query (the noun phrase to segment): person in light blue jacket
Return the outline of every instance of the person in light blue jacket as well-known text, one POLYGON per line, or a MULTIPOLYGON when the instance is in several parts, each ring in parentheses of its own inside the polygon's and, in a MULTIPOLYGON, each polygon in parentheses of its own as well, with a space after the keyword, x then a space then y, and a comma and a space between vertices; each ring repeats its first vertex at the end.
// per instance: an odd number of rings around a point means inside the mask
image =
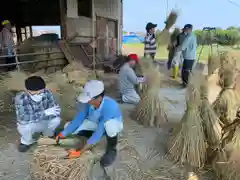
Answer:
POLYGON ((188 83, 189 76, 191 72, 196 59, 196 58, 197 39, 194 33, 192 32, 193 26, 190 24, 186 24, 183 30, 186 35, 187 36, 183 42, 182 46, 181 44, 181 49, 184 61, 183 60, 182 75, 182 82, 184 87, 186 87, 188 83))
POLYGON ((74 158, 78 157, 86 150, 87 150, 101 140, 103 136, 106 136, 107 142, 106 152, 103 156, 100 161, 101 165, 104 167, 111 165, 114 161, 117 153, 116 150, 117 140, 118 135, 123 129, 123 125, 122 114, 119 106, 116 101, 111 98, 104 95, 104 85, 102 81, 94 80, 86 82, 83 92, 79 95, 78 100, 79 102, 83 103, 82 109, 75 117, 70 123, 66 124, 64 129, 56 138, 57 142, 62 138, 64 138, 72 134, 82 136, 88 138, 87 145, 82 149, 77 149, 69 152, 69 158, 74 158))

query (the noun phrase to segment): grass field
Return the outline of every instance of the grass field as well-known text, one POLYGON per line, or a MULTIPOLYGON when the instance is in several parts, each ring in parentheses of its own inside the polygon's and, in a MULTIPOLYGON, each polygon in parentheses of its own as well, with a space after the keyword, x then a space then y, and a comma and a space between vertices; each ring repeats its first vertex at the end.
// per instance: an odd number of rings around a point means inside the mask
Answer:
MULTIPOLYGON (((127 54, 134 53, 138 54, 140 57, 143 56, 143 51, 144 47, 142 43, 141 45, 140 43, 138 44, 123 44, 122 49, 123 54, 127 54)), ((167 59, 168 55, 167 47, 165 46, 160 46, 157 51, 156 58, 157 59, 167 59)), ((210 51, 210 47, 208 46, 204 46, 200 58, 201 61, 205 61, 208 59, 208 55, 210 51)), ((222 51, 232 51, 236 53, 236 56, 240 58, 240 50, 233 49, 232 47, 228 46, 219 46, 219 50, 222 51)), ((197 58, 199 55, 199 53, 202 47, 203 46, 199 46, 197 49, 197 58)), ((217 52, 217 50, 216 46, 213 46, 213 51, 216 52, 217 52)))

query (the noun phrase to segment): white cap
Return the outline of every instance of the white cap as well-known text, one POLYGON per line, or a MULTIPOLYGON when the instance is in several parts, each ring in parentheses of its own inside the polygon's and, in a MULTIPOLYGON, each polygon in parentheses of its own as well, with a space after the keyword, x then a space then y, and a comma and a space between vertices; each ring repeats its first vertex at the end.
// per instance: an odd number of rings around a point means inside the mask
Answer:
POLYGON ((78 96, 77 100, 82 103, 87 103, 95 97, 101 94, 104 90, 104 85, 102 81, 95 80, 92 80, 88 81, 85 85, 82 93, 78 96))

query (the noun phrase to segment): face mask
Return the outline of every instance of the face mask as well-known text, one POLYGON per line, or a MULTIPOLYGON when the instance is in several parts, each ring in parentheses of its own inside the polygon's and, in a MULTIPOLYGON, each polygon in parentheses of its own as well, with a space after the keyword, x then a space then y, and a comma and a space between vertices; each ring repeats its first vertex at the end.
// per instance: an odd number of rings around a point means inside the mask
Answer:
POLYGON ((42 99, 42 95, 36 94, 34 95, 30 95, 31 99, 36 102, 40 102, 42 99))

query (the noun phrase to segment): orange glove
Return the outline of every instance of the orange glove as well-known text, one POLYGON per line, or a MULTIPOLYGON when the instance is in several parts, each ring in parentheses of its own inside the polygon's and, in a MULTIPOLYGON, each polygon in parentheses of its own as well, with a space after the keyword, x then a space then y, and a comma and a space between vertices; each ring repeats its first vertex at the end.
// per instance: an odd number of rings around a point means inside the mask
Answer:
POLYGON ((68 153, 68 158, 73 159, 73 158, 77 158, 81 156, 81 151, 73 150, 69 150, 68 153))
POLYGON ((59 133, 56 137, 56 141, 58 145, 60 139, 64 139, 64 135, 63 137, 62 133, 59 133))

